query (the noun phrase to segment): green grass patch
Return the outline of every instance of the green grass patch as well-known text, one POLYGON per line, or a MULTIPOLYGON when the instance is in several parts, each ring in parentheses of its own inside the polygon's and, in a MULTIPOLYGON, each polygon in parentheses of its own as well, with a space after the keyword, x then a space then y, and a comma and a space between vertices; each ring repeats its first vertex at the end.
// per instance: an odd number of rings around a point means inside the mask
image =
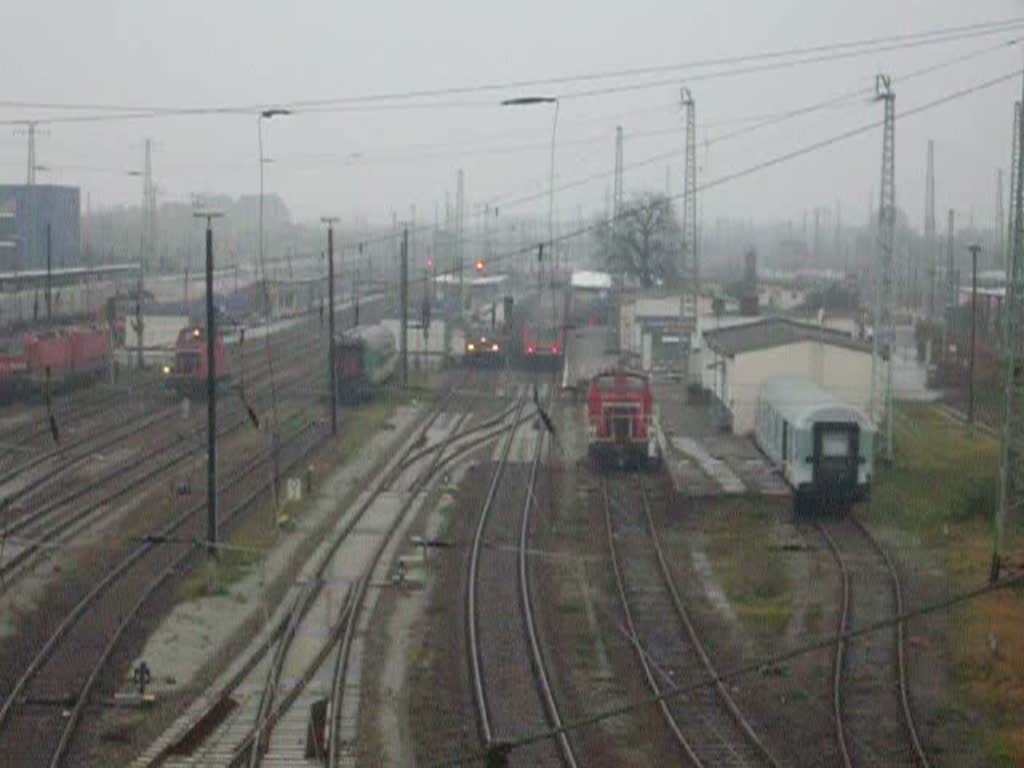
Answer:
POLYGON ((773 540, 774 517, 757 508, 756 504, 743 496, 723 501, 707 519, 706 553, 716 576, 733 609, 748 631, 757 637, 775 638, 783 634, 792 614, 792 586, 789 570, 782 554, 770 546, 773 540))
POLYGON ((995 439, 979 432, 969 438, 963 426, 953 421, 930 404, 906 403, 896 408, 895 459, 893 466, 877 466, 867 515, 881 521, 892 522, 926 536, 943 531, 942 526, 990 517, 995 505, 999 446, 995 439))
MULTIPOLYGON (((902 403, 896 408, 895 465, 878 469, 866 514, 881 525, 892 525, 915 534, 945 567, 952 592, 975 588, 987 580, 991 553, 991 523, 996 504, 999 447, 997 438, 977 432, 969 437, 965 428, 931 405, 902 403)), ((951 685, 933 721, 947 730, 947 738, 966 744, 976 740, 988 766, 1024 765, 1024 664, 1024 637, 1019 629, 1024 621, 1024 599, 1013 591, 1002 591, 954 608, 949 615, 946 632, 951 655, 951 685)))

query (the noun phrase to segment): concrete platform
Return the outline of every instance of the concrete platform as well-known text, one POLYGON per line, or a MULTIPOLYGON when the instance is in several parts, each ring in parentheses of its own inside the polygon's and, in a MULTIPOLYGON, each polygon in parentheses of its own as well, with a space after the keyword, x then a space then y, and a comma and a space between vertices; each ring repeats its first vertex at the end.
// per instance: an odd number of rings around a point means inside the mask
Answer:
POLYGON ((790 495, 789 489, 771 464, 749 437, 733 435, 716 427, 710 406, 687 402, 683 384, 656 379, 653 385, 664 437, 663 443, 664 461, 677 491, 688 496, 714 496, 747 494, 790 495))

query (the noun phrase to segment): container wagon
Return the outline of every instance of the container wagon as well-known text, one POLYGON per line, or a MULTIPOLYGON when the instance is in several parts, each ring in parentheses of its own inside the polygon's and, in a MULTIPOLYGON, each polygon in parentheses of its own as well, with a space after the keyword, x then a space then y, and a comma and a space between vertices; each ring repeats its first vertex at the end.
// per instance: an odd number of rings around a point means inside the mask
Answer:
POLYGON ((398 363, 398 351, 395 336, 387 327, 379 324, 353 328, 340 335, 335 343, 335 360, 336 382, 339 399, 346 401, 354 401, 369 397, 393 375, 398 363))
POLYGON ((658 462, 659 456, 654 415, 654 400, 648 378, 640 373, 618 368, 595 375, 589 384, 586 404, 589 436, 588 454, 592 462, 599 467, 617 466, 635 468, 653 465, 658 462))
POLYGON ((873 451, 876 432, 874 425, 861 410, 840 401, 810 381, 789 377, 774 377, 762 383, 755 412, 755 438, 759 447, 779 469, 795 495, 794 508, 799 513, 815 510, 846 510, 853 503, 868 497, 873 473, 873 451))

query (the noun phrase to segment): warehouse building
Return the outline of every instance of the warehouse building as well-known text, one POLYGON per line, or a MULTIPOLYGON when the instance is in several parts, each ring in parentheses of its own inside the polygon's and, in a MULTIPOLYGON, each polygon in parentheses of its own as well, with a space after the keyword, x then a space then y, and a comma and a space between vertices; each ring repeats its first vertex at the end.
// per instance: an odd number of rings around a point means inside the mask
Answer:
POLYGON ((53 268, 77 267, 81 265, 80 220, 80 196, 78 187, 47 185, 0 185, 0 211, 4 220, 0 227, 5 231, 0 238, 7 246, 0 245, 0 271, 14 271, 46 268, 47 246, 47 230, 49 226, 53 268))
POLYGON ((719 424, 737 434, 745 434, 753 431, 755 407, 761 385, 766 379, 781 375, 801 377, 812 381, 839 399, 867 411, 870 405, 871 371, 871 347, 848 334, 821 326, 796 322, 787 318, 769 317, 751 323, 705 331, 703 335, 702 376, 704 388, 709 391, 719 424))

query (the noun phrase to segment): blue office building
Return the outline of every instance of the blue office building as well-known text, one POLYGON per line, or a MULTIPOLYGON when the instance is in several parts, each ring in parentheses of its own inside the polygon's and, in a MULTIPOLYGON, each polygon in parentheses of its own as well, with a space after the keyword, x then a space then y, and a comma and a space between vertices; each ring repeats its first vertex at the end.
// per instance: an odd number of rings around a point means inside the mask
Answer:
POLYGON ((81 266, 81 242, 80 193, 78 188, 52 185, 0 185, 0 230, 4 230, 0 238, 7 246, 0 246, 0 271, 11 271, 46 268, 47 256, 47 230, 49 226, 53 268, 76 267, 81 266))

